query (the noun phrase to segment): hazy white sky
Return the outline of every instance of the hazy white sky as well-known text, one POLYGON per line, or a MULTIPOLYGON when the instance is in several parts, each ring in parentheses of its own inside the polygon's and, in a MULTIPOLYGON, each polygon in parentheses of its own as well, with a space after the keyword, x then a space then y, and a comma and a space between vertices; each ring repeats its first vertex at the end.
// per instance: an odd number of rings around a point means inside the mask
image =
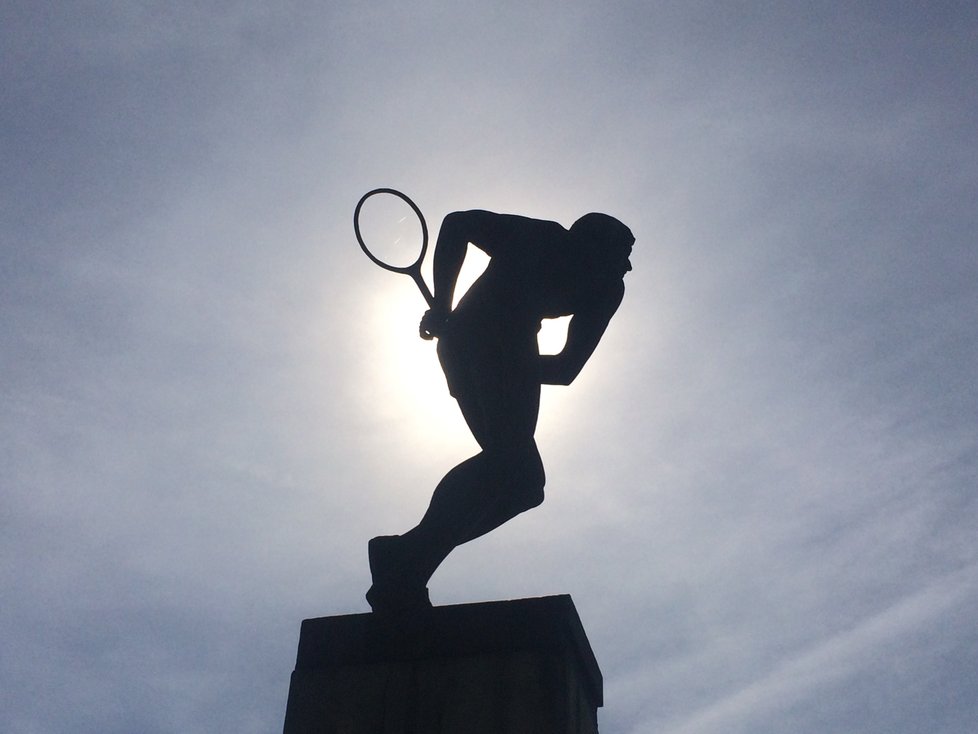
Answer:
POLYGON ((978 499, 978 390, 976 385, 978 138, 978 13, 972 3, 499 3, 13 2, 0 8, 0 589, 0 730, 17 733, 280 731, 301 618, 367 611, 366 539, 414 525, 441 475, 475 448, 443 384, 432 345, 415 337, 424 303, 408 279, 375 269, 356 248, 350 215, 362 192, 380 185, 402 188, 420 204, 433 230, 450 210, 478 207, 570 223, 585 211, 605 211, 624 220, 638 236, 624 304, 591 362, 572 387, 546 389, 538 439, 548 471, 547 502, 493 534, 457 550, 431 582, 435 604, 571 593, 606 677, 601 729, 632 734, 972 733, 978 716, 978 499))

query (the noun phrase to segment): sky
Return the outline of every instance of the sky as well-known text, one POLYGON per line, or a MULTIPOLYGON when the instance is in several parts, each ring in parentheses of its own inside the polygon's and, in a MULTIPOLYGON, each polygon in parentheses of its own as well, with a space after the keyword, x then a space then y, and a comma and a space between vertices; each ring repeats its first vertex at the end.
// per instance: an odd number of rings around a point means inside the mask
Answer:
POLYGON ((589 364, 571 387, 545 387, 537 438, 549 477, 545 504, 452 554, 429 584, 435 605, 571 594, 605 677, 601 731, 635 734, 973 734, 978 716, 978 389, 973 375, 978 354, 978 91, 978 9, 966 2, 358 2, 7 2, 0 12, 0 730, 14 734, 280 732, 301 619, 367 611, 367 539, 411 528, 443 473, 477 449, 444 385, 432 344, 416 338, 424 302, 409 278, 373 267, 353 239, 352 208, 367 189, 395 186, 416 200, 434 233, 447 212, 478 207, 570 224, 586 211, 604 211, 625 221, 637 236, 624 302, 589 364))

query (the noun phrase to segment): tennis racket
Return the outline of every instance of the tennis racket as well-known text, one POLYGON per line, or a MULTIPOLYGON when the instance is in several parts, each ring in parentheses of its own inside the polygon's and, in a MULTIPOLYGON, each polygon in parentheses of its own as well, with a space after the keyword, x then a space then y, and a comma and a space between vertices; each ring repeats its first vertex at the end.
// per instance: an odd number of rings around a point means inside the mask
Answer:
POLYGON ((389 188, 379 188, 369 191, 361 197, 354 210, 354 230, 360 247, 372 262, 388 271, 409 275, 414 281, 430 308, 434 305, 434 298, 421 273, 421 266, 427 250, 428 234, 426 222, 418 206, 402 192, 389 188), (405 265, 394 264, 406 261, 410 263, 405 265), (417 252, 415 260, 409 260, 417 252), (369 247, 365 239, 371 241, 369 247))

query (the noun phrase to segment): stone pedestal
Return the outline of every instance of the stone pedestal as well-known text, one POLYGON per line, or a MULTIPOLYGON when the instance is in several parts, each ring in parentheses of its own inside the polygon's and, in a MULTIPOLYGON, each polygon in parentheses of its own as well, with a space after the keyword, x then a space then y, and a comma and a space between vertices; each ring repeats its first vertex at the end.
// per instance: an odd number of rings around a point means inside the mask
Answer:
POLYGON ((602 705, 602 677, 570 596, 562 596, 437 607, 413 619, 387 620, 372 613, 303 620, 301 628, 296 666, 291 679, 284 730, 287 734, 597 734, 597 708, 602 705))

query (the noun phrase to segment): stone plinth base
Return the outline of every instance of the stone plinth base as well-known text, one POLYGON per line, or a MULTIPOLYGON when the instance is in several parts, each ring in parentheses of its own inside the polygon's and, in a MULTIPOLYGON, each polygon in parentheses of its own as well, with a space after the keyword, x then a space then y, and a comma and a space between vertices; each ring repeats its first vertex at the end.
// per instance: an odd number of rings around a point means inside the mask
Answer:
POLYGON ((366 613, 302 621, 296 666, 291 681, 284 730, 287 734, 597 734, 597 708, 603 704, 601 674, 570 596, 562 596, 437 607, 419 618, 397 622, 366 613))

